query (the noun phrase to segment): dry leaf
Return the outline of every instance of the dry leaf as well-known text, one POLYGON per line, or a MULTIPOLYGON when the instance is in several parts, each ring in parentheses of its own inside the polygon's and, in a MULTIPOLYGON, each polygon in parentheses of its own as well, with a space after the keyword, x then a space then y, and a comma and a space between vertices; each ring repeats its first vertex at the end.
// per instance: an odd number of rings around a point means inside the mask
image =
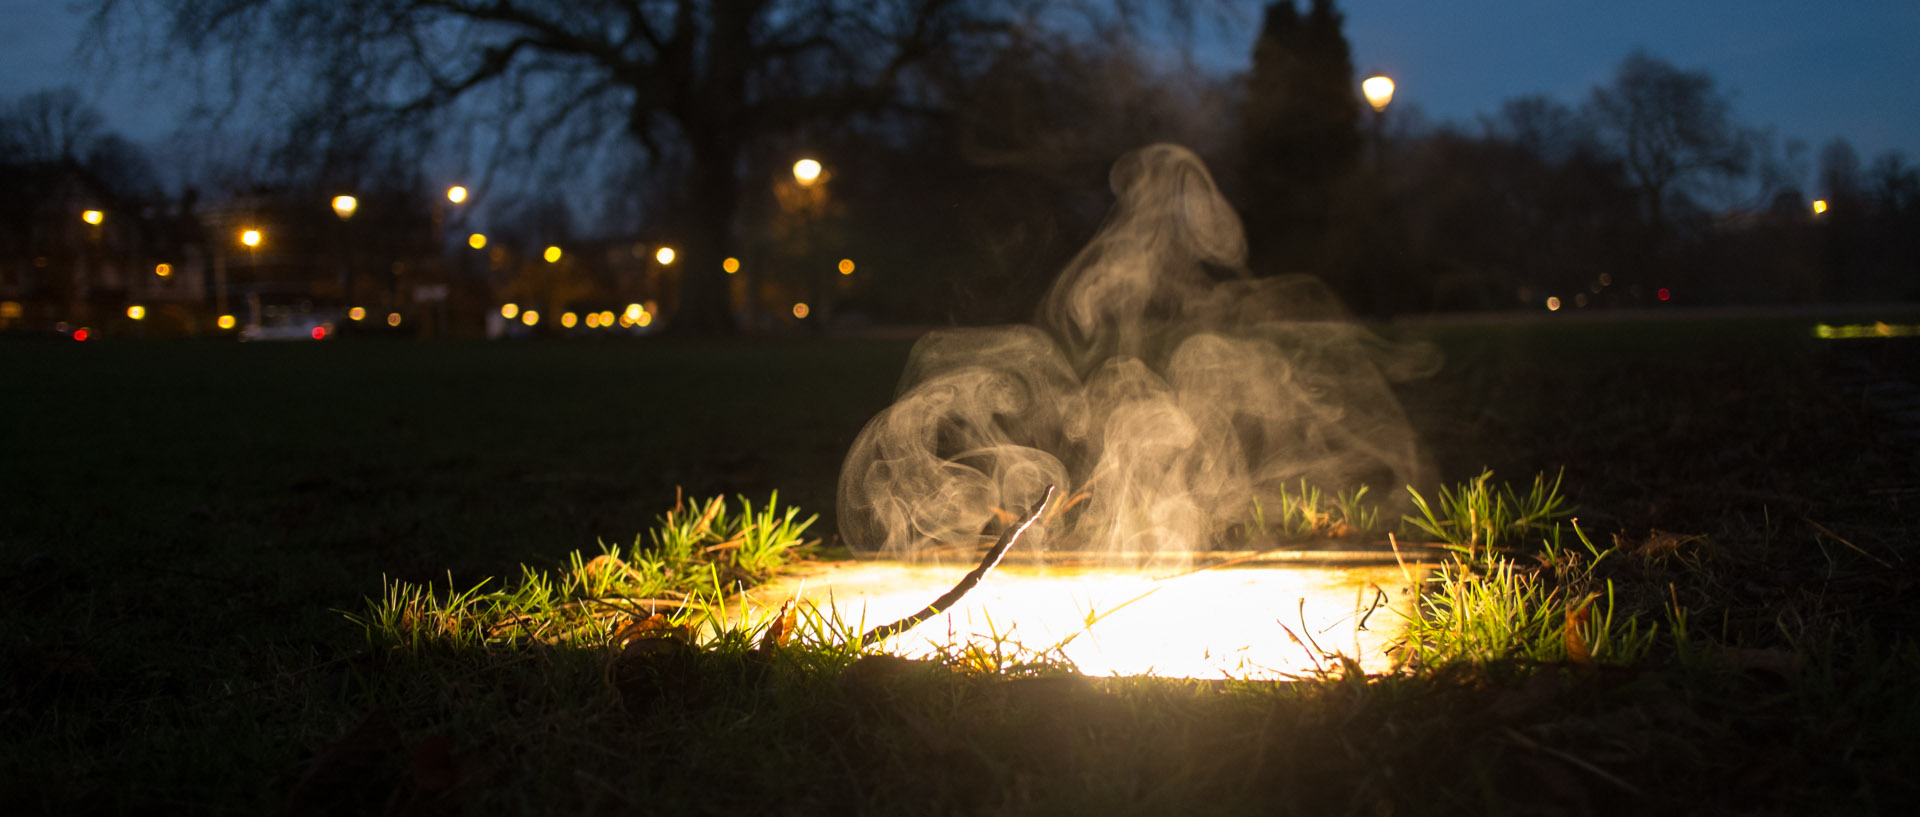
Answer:
POLYGON ((1585 630, 1590 619, 1590 607, 1584 604, 1577 609, 1568 612, 1565 625, 1564 640, 1567 657, 1573 664, 1589 668, 1594 663, 1590 647, 1585 636, 1585 630))
POLYGON ((687 627, 673 624, 665 614, 656 613, 645 619, 630 622, 619 630, 613 638, 614 644, 631 649, 637 642, 651 640, 665 640, 683 644, 691 643, 691 634, 687 627))

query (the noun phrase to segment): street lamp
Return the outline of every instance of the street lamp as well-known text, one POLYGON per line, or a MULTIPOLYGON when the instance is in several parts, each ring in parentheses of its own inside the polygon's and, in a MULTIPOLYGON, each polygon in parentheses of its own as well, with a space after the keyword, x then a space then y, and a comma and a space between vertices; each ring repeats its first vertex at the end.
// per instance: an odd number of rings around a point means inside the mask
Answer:
POLYGON ((104 213, 99 210, 90 209, 84 211, 81 215, 82 220, 88 224, 97 226, 103 223, 104 217, 104 213))
POLYGON ((331 206, 338 217, 343 221, 350 219, 357 209, 357 199, 350 195, 339 195, 332 199, 331 206))
POLYGON ((247 229, 241 233, 240 238, 241 243, 251 248, 257 247, 260 242, 262 237, 260 231, 256 229, 247 229))
POLYGON ((672 264, 676 256, 675 250, 671 247, 663 246, 657 251, 655 255, 657 262, 664 266, 672 264))
POLYGON ((449 188, 446 193, 447 199, 452 203, 457 205, 463 203, 468 196, 468 190, 463 186, 456 185, 449 188))
POLYGON ((1366 79, 1362 84, 1362 90, 1365 97, 1376 113, 1383 113, 1391 101, 1395 90, 1395 84, 1393 80, 1383 75, 1375 75, 1366 79))
POLYGON ((792 171, 797 182, 803 187, 810 187, 821 180, 823 172, 823 168, 820 162, 811 158, 803 158, 794 163, 792 171))

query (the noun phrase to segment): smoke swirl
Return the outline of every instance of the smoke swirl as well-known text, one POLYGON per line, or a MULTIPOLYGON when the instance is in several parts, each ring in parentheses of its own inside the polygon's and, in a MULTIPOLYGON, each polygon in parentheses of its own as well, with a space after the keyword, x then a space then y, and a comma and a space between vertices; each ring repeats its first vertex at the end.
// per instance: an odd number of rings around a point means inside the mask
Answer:
POLYGON ((1394 488, 1426 479, 1420 447, 1388 384, 1432 372, 1439 360, 1431 348, 1392 345, 1352 321, 1322 282, 1302 276, 1251 279, 1244 270, 1246 244, 1240 221, 1194 153, 1161 143, 1122 157, 1109 175, 1116 202, 1103 228, 1061 273, 1039 310, 1037 325, 948 330, 927 334, 912 351, 895 402, 864 427, 847 456, 838 487, 842 536, 853 546, 907 558, 984 544, 983 532, 1023 512, 1049 484, 1059 486, 1059 508, 1030 537, 1047 548, 1118 553, 1140 561, 1162 562, 1215 546, 1228 526, 1245 520, 1257 503, 1276 509, 1282 486, 1394 488))

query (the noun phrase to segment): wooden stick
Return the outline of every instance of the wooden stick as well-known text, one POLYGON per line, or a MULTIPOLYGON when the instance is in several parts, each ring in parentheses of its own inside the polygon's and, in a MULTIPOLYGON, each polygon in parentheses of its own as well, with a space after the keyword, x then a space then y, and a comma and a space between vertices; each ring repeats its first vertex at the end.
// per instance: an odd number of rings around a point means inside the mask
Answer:
POLYGON ((1055 492, 1055 487, 1049 485, 1039 502, 1019 524, 1006 530, 977 566, 965 576, 949 591, 918 612, 892 623, 872 628, 861 637, 859 647, 864 648, 906 631, 950 608, 979 583, 986 574, 995 567, 1020 536, 1042 515, 1055 492))

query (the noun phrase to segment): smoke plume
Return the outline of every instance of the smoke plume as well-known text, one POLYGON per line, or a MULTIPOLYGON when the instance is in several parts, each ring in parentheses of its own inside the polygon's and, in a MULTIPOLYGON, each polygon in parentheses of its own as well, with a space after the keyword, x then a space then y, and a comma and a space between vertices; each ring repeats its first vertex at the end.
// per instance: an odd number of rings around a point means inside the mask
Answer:
POLYGON ((1217 545, 1229 527, 1247 520, 1257 504, 1278 509, 1283 485, 1294 491, 1302 481, 1327 490, 1367 485, 1386 495, 1426 479, 1420 450, 1389 383, 1430 373, 1439 359, 1429 347, 1396 347, 1353 322, 1323 283, 1308 277, 1251 278, 1244 271, 1246 245, 1241 223, 1198 158, 1183 147, 1159 143, 1124 156, 1109 174, 1116 201, 1105 225, 1058 277, 1032 325, 939 331, 922 338, 911 354, 896 401, 866 425, 848 454, 839 483, 839 520, 848 544, 906 558, 981 546, 984 534, 1025 511, 1049 484, 1058 486, 1060 512, 1050 514, 1032 541, 1046 548, 1105 552, 1162 564, 1217 545))

